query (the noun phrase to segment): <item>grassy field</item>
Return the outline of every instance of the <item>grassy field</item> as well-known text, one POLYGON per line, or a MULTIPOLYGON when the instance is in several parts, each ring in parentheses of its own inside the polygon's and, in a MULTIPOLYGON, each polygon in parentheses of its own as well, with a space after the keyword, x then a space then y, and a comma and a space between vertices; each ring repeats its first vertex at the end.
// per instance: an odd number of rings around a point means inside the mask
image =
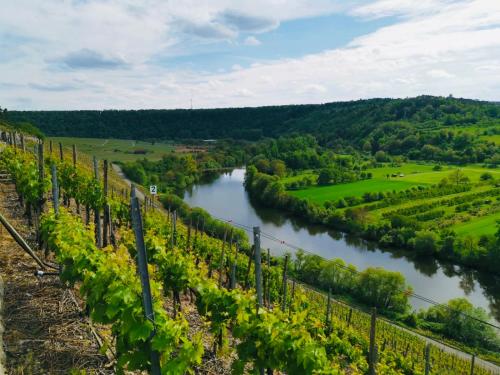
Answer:
MULTIPOLYGON (((484 168, 478 165, 471 165, 463 167, 451 166, 442 166, 441 170, 435 172, 433 164, 407 163, 399 166, 392 166, 388 165, 381 168, 368 169, 374 178, 350 183, 326 186, 313 186, 297 190, 290 190, 289 194, 302 198, 321 205, 328 201, 336 201, 341 198, 350 197, 360 197, 367 193, 395 191, 400 191, 415 186, 429 186, 438 183, 458 168, 468 177, 473 185, 470 191, 429 198, 410 200, 403 200, 401 203, 369 210, 368 221, 379 222, 384 220, 394 212, 404 209, 435 203, 439 203, 418 213, 440 211, 444 214, 434 219, 421 221, 421 225, 425 228, 449 228, 455 230, 458 236, 471 235, 476 238, 482 235, 495 233, 497 229, 497 222, 500 218, 500 202, 498 198, 498 190, 491 184, 480 183, 480 176, 488 171, 496 181, 500 180, 500 170, 484 168), (472 204, 464 211, 456 206, 464 202, 472 204), (461 203, 454 203, 453 198, 464 197, 461 203), (485 194, 480 197, 476 194, 485 194)), ((287 183, 309 176, 314 181, 317 176, 311 171, 304 171, 301 175, 284 178, 287 183)), ((369 206, 373 203, 362 203, 356 207, 369 206)))
POLYGON ((375 179, 370 179, 351 183, 307 188, 302 190, 290 191, 290 194, 300 198, 305 198, 320 204, 330 200, 334 200, 348 196, 361 196, 367 192, 375 192, 398 191, 406 189, 412 186, 418 185, 417 183, 406 181, 375 179))
MULTIPOLYGON (((459 168, 465 173, 473 183, 479 182, 482 174, 486 172, 490 173, 496 178, 500 178, 500 170, 488 169, 473 165, 465 167, 449 166, 443 166, 441 171, 433 171, 434 165, 428 164, 407 163, 396 167, 390 166, 368 169, 367 172, 372 172, 373 178, 369 180, 365 180, 344 184, 325 186, 314 186, 299 190, 290 191, 290 194, 302 198, 306 198, 316 203, 324 203, 325 201, 334 200, 348 196, 361 196, 367 192, 377 192, 398 191, 406 189, 413 186, 435 184, 439 183, 443 178, 447 177, 455 170, 459 168), (397 177, 392 177, 392 175, 397 175, 397 177)), ((301 175, 287 177, 282 180, 287 183, 298 180, 306 176, 310 176, 315 180, 317 176, 311 171, 304 171, 301 175)))
POLYGON ((465 223, 454 226, 454 229, 458 236, 464 236, 469 235, 478 236, 496 233, 497 229, 497 222, 500 221, 500 212, 496 212, 498 213, 492 215, 481 217, 475 218, 465 223))
POLYGON ((56 137, 48 139, 53 141, 54 148, 58 147, 57 145, 60 141, 64 146, 69 147, 75 143, 78 150, 84 153, 95 156, 101 160, 106 159, 112 161, 132 161, 146 157, 150 160, 159 160, 165 154, 172 151, 176 148, 173 143, 162 143, 158 142, 154 144, 150 142, 114 139, 82 138, 56 137), (144 154, 135 153, 142 150, 146 151, 144 154))
POLYGON ((488 140, 493 142, 497 145, 500 145, 500 135, 485 135, 480 137, 482 139, 488 140))
POLYGON ((374 179, 387 179, 387 175, 397 174, 398 176, 403 173, 404 177, 390 177, 391 180, 404 181, 412 182, 422 184, 437 184, 445 177, 449 176, 454 170, 459 169, 466 174, 472 182, 479 182, 482 174, 486 172, 490 173, 496 178, 500 178, 500 170, 489 169, 476 165, 464 166, 442 166, 442 170, 438 171, 434 171, 433 169, 435 165, 411 163, 407 163, 399 167, 387 167, 370 169, 367 171, 372 172, 374 179))

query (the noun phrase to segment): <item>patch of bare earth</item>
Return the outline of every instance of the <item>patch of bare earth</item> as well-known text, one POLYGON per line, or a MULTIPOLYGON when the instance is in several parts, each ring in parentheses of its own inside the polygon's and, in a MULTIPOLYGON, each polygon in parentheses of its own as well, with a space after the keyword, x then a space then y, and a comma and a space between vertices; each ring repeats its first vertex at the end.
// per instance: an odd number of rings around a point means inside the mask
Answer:
MULTIPOLYGON (((61 283, 57 275, 40 277, 34 275, 38 267, 34 260, 22 250, 2 225, 0 232, 0 274, 4 283, 4 307, 2 312, 5 329, 3 343, 6 359, 5 367, 8 374, 68 374, 77 370, 86 370, 88 374, 109 374, 113 372, 106 367, 108 360, 105 355, 100 354, 97 342, 91 331, 86 319, 81 313, 70 290, 66 289, 61 283)), ((34 248, 35 230, 28 226, 12 183, 0 183, 0 211, 14 227, 34 248)))

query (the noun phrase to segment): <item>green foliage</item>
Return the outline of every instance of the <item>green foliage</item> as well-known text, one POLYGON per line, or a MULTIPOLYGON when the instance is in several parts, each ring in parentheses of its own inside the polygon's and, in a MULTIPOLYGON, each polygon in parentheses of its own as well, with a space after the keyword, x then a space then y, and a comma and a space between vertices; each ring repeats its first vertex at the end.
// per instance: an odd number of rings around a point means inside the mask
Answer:
POLYGON ((463 298, 451 299, 446 305, 434 306, 420 313, 420 317, 428 322, 438 324, 442 332, 448 336, 464 342, 468 342, 471 346, 480 346, 495 351, 500 350, 500 340, 493 328, 480 323, 480 321, 489 321, 488 315, 484 309, 473 306, 470 302, 463 298))
POLYGON ((114 249, 110 247, 99 251, 95 246, 91 228, 86 228, 80 220, 62 208, 57 218, 52 212, 44 216, 41 225, 41 232, 50 249, 54 251, 58 262, 63 266, 62 280, 72 284, 81 282, 81 292, 85 299, 93 321, 105 324, 111 324, 113 333, 116 338, 116 352, 118 356, 118 368, 121 373, 123 369, 132 370, 145 370, 149 368, 150 348, 147 344, 148 339, 152 336, 152 348, 161 354, 162 374, 183 374, 190 369, 193 364, 200 363, 203 350, 199 338, 193 339, 187 336, 188 325, 186 320, 180 316, 172 320, 164 310, 159 298, 160 286, 152 281, 152 289, 155 300, 154 306, 155 326, 145 317, 142 305, 141 285, 134 264, 124 246, 114 249))
MULTIPOLYGON (((97 111, 10 111, 7 117, 15 122, 28 121, 36 125, 48 135, 133 139, 188 139, 227 138, 253 140, 295 134, 313 134, 321 145, 346 150, 350 147, 374 154, 381 151, 391 155, 405 155, 413 159, 434 160, 449 162, 487 162, 497 165, 500 161, 496 144, 477 137, 466 130, 472 127, 482 134, 499 126, 498 104, 471 100, 426 96, 406 99, 375 99, 312 105, 293 105, 274 107, 185 110, 97 111)), ((305 168, 298 163, 291 168, 305 168)), ((289 166, 289 161, 282 159, 289 166)), ((269 153, 274 152, 271 146, 269 153)))
POLYGON ((296 277, 303 282, 321 287, 325 291, 330 290, 336 293, 349 295, 368 306, 374 306, 384 311, 403 313, 409 309, 408 295, 411 290, 401 273, 389 271, 378 268, 369 268, 359 273, 354 265, 347 265, 340 259, 325 260, 317 255, 309 255, 300 250, 296 254, 293 271, 296 277))

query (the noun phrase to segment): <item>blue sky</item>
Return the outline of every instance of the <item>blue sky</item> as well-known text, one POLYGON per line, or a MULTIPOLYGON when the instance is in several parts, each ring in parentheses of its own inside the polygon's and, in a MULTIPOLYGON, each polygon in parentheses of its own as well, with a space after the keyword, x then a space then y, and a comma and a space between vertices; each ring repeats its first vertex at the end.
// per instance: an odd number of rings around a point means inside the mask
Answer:
POLYGON ((235 41, 222 40, 211 43, 201 44, 197 41, 192 41, 185 46, 179 48, 178 55, 156 56, 152 61, 166 67, 175 69, 187 67, 198 70, 215 72, 237 68, 245 68, 254 63, 290 58, 299 58, 305 55, 319 53, 324 51, 343 47, 356 37, 373 32, 379 28, 395 22, 394 17, 386 17, 379 19, 361 19, 343 14, 335 14, 282 22, 277 28, 258 35, 244 33, 235 41), (248 44, 247 40, 253 41, 248 44))
POLYGON ((405 97, 426 94, 500 100, 500 1, 482 0, 221 0, 34 0, 4 1, 0 15, 0 106, 15 109, 187 108, 191 105, 201 108, 313 103, 376 97, 405 97))

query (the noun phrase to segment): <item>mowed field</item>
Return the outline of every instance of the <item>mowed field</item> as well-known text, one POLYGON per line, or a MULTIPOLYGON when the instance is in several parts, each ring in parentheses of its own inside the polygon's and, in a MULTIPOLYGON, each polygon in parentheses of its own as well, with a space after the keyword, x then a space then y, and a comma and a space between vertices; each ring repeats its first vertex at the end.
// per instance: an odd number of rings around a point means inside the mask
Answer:
POLYGON ((453 226, 457 235, 462 236, 472 235, 477 236, 492 234, 495 234, 497 230, 497 224, 500 220, 500 212, 495 213, 495 214, 487 216, 472 219, 468 222, 453 226))
POLYGON ((408 181, 373 179, 350 183, 326 186, 312 187, 301 190, 290 191, 290 194, 300 198, 305 198, 317 203, 322 204, 327 201, 334 200, 349 196, 361 196, 368 192, 378 192, 397 191, 404 190, 412 186, 419 185, 416 183, 408 181))
MULTIPOLYGON (((452 172, 458 168, 468 176, 472 183, 476 183, 480 181, 480 177, 483 173, 488 172, 492 174, 496 179, 500 178, 500 170, 488 169, 473 165, 465 167, 447 166, 442 166, 442 170, 438 171, 433 171, 434 165, 429 164, 407 163, 400 166, 394 167, 390 166, 379 168, 368 169, 367 172, 371 172, 373 176, 372 179, 343 184, 324 186, 313 186, 299 190, 290 191, 289 193, 300 198, 306 198, 316 203, 322 204, 327 201, 335 200, 349 196, 361 196, 368 192, 372 193, 376 192, 399 191, 404 190, 410 187, 419 185, 424 186, 438 183, 444 178, 449 176, 452 172), (398 177, 391 177, 396 174, 398 177)), ((285 178, 284 181, 289 182, 300 179, 305 176, 318 177, 310 171, 306 171, 301 175, 285 178)))
MULTIPOLYGON (((490 173, 496 181, 500 181, 500 170, 483 168, 477 165, 472 165, 464 167, 448 166, 443 166, 441 171, 433 171, 434 166, 414 163, 408 163, 402 166, 394 167, 389 166, 367 170, 373 174, 372 179, 343 184, 326 186, 313 186, 298 190, 292 190, 288 193, 321 205, 328 201, 334 202, 344 197, 360 197, 367 193, 398 191, 404 190, 414 186, 430 186, 438 183, 458 168, 469 178, 473 185, 469 191, 430 198, 404 200, 400 203, 377 209, 370 209, 371 203, 362 203, 355 207, 367 206, 368 212, 368 221, 380 222, 387 219, 393 212, 398 214, 399 210, 422 207, 431 204, 428 208, 420 209, 409 216, 415 216, 437 211, 441 212, 437 217, 419 222, 425 228, 449 228, 454 230, 458 236, 463 237, 467 236, 478 237, 482 235, 497 233, 497 223, 500 219, 500 191, 492 184, 480 183, 480 176, 486 172, 490 173), (470 203, 469 207, 462 209, 456 207, 465 203, 470 203), (460 203, 454 200, 461 197, 460 203)), ((307 175, 315 179, 316 177, 312 171, 307 171, 303 175, 285 178, 289 182, 307 175)))
POLYGON ((102 160, 106 159, 112 161, 121 161, 123 162, 132 161, 146 157, 150 160, 159 160, 165 154, 172 151, 176 148, 173 143, 156 142, 153 144, 149 142, 129 140, 111 139, 87 138, 59 137, 53 137, 48 139, 52 141, 55 149, 60 141, 64 146, 69 147, 75 143, 77 150, 96 157, 102 160), (144 151, 146 153, 140 153, 144 151))

